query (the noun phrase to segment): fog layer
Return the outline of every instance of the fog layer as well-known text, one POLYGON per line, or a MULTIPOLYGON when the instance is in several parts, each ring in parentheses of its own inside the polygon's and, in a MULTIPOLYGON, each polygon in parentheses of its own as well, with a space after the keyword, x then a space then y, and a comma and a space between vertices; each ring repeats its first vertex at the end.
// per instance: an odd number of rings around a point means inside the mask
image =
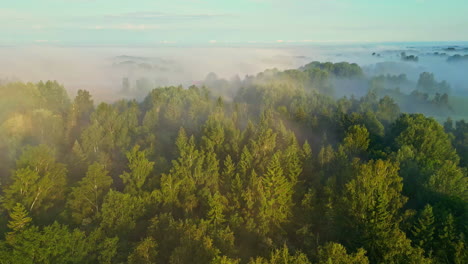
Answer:
MULTIPOLYGON (((123 97, 138 97, 138 94, 131 94, 137 88, 147 90, 159 86, 200 84, 210 72, 216 73, 218 77, 229 79, 236 76, 254 75, 266 69, 275 68, 281 70, 299 67, 312 61, 348 62, 359 64, 369 77, 385 74, 399 75, 406 74, 409 80, 416 81, 421 72, 433 72, 437 80, 445 80, 450 84, 452 95, 468 93, 468 62, 464 59, 468 53, 468 45, 458 44, 459 45, 430 43, 415 45, 406 42, 405 44, 375 44, 287 46, 280 45, 260 46, 232 46, 178 47, 174 46, 142 47, 68 47, 44 46, 0 47, 0 82, 25 81, 36 82, 42 80, 56 80, 61 83, 73 94, 79 89, 86 89, 94 93, 97 100, 109 101, 123 97), (402 53, 407 57, 418 58, 415 60, 402 58, 402 53), (124 88, 129 89, 125 93, 121 93, 124 88)), ((358 96, 366 93, 367 86, 361 92, 359 87, 349 90, 358 96)))

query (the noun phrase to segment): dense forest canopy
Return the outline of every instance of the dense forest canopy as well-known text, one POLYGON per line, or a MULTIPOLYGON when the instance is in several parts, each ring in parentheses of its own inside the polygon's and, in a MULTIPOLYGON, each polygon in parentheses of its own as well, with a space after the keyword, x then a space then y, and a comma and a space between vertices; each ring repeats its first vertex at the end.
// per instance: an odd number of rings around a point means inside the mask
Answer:
MULTIPOLYGON (((274 69, 228 81, 211 74, 197 87, 160 87, 147 91, 143 100, 124 99, 114 102, 96 104, 90 91, 80 90, 71 98, 63 86, 54 81, 31 83, 12 82, 0 85, 0 263, 275 263, 468 263, 466 239, 468 218, 468 124, 464 119, 468 114, 454 110, 450 95, 451 85, 424 71, 416 83, 403 75, 367 76, 358 64, 313 62, 300 68, 282 71, 274 69), (343 92, 358 87, 365 91, 363 97, 341 96, 343 92)), ((418 60, 414 57, 402 54, 402 60, 418 60)), ((128 80, 123 80, 125 92, 129 92, 128 80)))

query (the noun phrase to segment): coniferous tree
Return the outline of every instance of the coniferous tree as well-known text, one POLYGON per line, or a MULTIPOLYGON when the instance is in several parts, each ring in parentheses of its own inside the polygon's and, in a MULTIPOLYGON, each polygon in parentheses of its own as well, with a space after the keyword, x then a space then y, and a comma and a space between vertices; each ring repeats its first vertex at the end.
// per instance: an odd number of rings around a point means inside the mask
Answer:
POLYGON ((434 219, 432 208, 430 205, 426 205, 421 212, 417 222, 413 225, 413 229, 411 231, 413 238, 413 243, 418 246, 424 249, 427 255, 430 255, 433 250, 433 239, 435 234, 434 219))
POLYGON ((13 235, 15 233, 20 231, 25 228, 27 228, 32 220, 32 218, 28 216, 28 213, 23 205, 19 203, 17 203, 15 207, 13 207, 11 214, 10 212, 10 216, 11 220, 8 223, 8 227, 12 230, 9 234, 9 236, 13 235))
POLYGON ((126 154, 128 161, 128 166, 131 172, 125 172, 120 176, 125 184, 125 192, 127 192, 135 195, 140 193, 143 191, 143 187, 149 176, 153 170, 154 166, 154 162, 150 162, 146 157, 145 151, 139 151, 140 146, 137 145, 130 151, 126 154))

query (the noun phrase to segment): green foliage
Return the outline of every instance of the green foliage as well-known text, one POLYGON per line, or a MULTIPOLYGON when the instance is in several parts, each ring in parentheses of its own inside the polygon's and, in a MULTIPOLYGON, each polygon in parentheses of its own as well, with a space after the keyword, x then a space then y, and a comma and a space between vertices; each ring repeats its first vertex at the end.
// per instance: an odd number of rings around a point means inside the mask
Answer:
POLYGON ((445 263, 464 263, 468 259, 467 248, 464 242, 464 238, 459 236, 456 232, 455 220, 452 214, 447 214, 441 222, 437 232, 438 240, 435 244, 436 247, 435 254, 440 262, 445 263))
POLYGON ((69 231, 67 227, 56 223, 45 227, 41 230, 35 226, 23 229, 8 238, 7 243, 3 248, 0 248, 0 256, 6 257, 1 260, 4 263, 83 263, 87 256, 87 252, 89 252, 92 246, 87 241, 84 232, 77 230, 69 231))
POLYGON ((423 162, 430 166, 434 166, 442 161, 447 160, 458 162, 458 158, 455 151, 451 145, 450 139, 444 131, 442 126, 433 119, 424 117, 422 114, 415 114, 413 115, 403 114, 396 122, 393 127, 396 139, 396 143, 400 148, 404 146, 409 146, 413 152, 417 153, 416 160, 419 162, 423 162))
POLYGON ((146 157, 146 153, 143 151, 139 151, 140 146, 136 145, 129 153, 128 151, 126 155, 129 162, 128 166, 131 172, 125 172, 120 176, 125 184, 125 191, 132 194, 137 194, 141 192, 144 185, 148 177, 153 170, 154 162, 150 162, 146 157))
POLYGON ((213 237, 210 233, 206 222, 197 223, 194 221, 189 219, 185 220, 176 220, 170 216, 166 215, 162 215, 158 218, 154 218, 152 221, 152 225, 150 228, 150 233, 164 243, 159 244, 159 262, 166 263, 209 263, 218 257, 219 253, 219 249, 215 247, 213 237))
POLYGON ((86 120, 94 109, 94 102, 92 99, 92 97, 88 91, 84 90, 78 90, 77 94, 73 102, 73 107, 77 117, 79 121, 86 121, 86 120))
POLYGON ((4 190, 5 192, 4 206, 8 209, 12 209, 18 202, 32 212, 44 212, 64 197, 66 182, 66 177, 67 171, 64 164, 57 163, 55 159, 55 154, 52 149, 44 145, 26 148, 23 152, 17 163, 17 170, 15 170, 13 178, 13 183, 4 190))
POLYGON ((102 219, 100 226, 110 234, 115 235, 120 234, 122 235, 131 232, 136 226, 136 222, 140 216, 144 215, 144 205, 140 199, 129 194, 111 190, 105 197, 102 207, 102 211, 101 215, 102 219))
POLYGON ((291 255, 288 249, 285 245, 283 248, 274 250, 270 255, 271 256, 267 259, 260 257, 253 259, 248 263, 251 264, 303 264, 310 264, 309 260, 308 260, 306 255, 300 252, 296 252, 295 254, 291 255))
POLYGON ((348 254, 345 247, 340 244, 336 243, 327 243, 327 244, 319 248, 318 261, 319 264, 327 264, 331 263, 336 264, 367 264, 370 262, 366 256, 366 251, 361 248, 357 252, 352 254, 348 254))
MULTIPOLYGON (((449 121, 442 127, 436 120, 421 114, 400 114, 405 111, 418 112, 421 105, 436 111, 450 110, 446 83, 437 81, 429 74, 422 74, 418 85, 404 75, 367 77, 357 64, 313 62, 301 68, 282 71, 275 69, 228 81, 211 74, 205 80, 206 87, 166 87, 153 89, 143 101, 125 100, 95 106, 91 94, 81 89, 71 102, 62 86, 55 82, 32 84, 13 83, 0 86, 0 199, 4 211, 0 210, 0 263, 214 263, 219 264, 266 263, 467 263, 466 233, 468 176, 466 167, 468 128, 464 120, 449 121), (329 96, 369 85, 370 89, 360 99, 353 96, 336 99, 329 96), (410 88, 418 88, 411 94, 404 94, 410 88)), ((148 81, 140 80, 136 86, 147 87, 148 81)))
POLYGON ((12 233, 18 232, 24 228, 28 227, 29 224, 32 220, 32 218, 28 216, 28 213, 22 204, 18 203, 17 203, 10 214, 10 216, 11 220, 9 221, 8 226, 12 231, 12 233))
POLYGON ((435 228, 434 223, 434 217, 431 205, 426 205, 421 212, 419 217, 411 232, 413 237, 413 242, 418 246, 424 249, 430 255, 433 249, 433 241, 435 228))
POLYGON ((104 196, 108 192, 113 181, 104 166, 98 163, 93 163, 88 169, 86 176, 78 183, 76 187, 73 187, 69 197, 67 206, 70 208, 72 217, 75 223, 84 225, 92 222, 95 218, 99 216, 104 196))
POLYGON ((134 133, 136 133, 135 130, 138 125, 138 111, 137 106, 131 103, 123 102, 120 110, 117 106, 113 106, 102 102, 91 115, 91 124, 81 133, 81 145, 86 156, 91 161, 99 161, 102 163, 106 163, 110 160, 117 159, 121 153, 122 150, 128 150, 131 142, 131 138, 134 133))
POLYGON ((407 200, 401 193, 403 185, 402 180, 398 175, 398 164, 394 164, 388 161, 377 160, 359 166, 356 177, 347 184, 342 206, 345 211, 345 228, 356 233, 350 237, 357 239, 353 243, 368 250, 370 261, 389 263, 397 263, 409 258, 419 257, 421 253, 414 250, 410 245, 410 241, 398 227, 399 220, 398 216, 398 212, 407 200))
POLYGON ((417 84, 418 89, 420 89, 429 93, 445 93, 449 92, 450 88, 450 87, 447 82, 443 81, 439 83, 435 79, 434 74, 426 72, 424 72, 420 74, 417 84))
POLYGON ((428 189, 438 193, 443 194, 448 196, 457 197, 463 199, 464 201, 468 201, 468 178, 465 172, 461 169, 452 161, 446 160, 437 171, 429 177, 428 181, 425 185, 428 189))
POLYGON ((59 113, 64 113, 67 111, 70 101, 66 91, 64 87, 55 81, 48 81, 44 84, 42 81, 37 84, 38 90, 41 96, 42 101, 41 104, 53 111, 59 113))
POLYGON ((240 260, 238 259, 231 259, 225 256, 221 256, 223 257, 218 257, 214 259, 211 263, 212 264, 239 264, 240 262, 240 260))
POLYGON ((302 68, 307 71, 307 70, 311 70, 315 68, 318 68, 327 72, 327 73, 335 75, 336 77, 345 78, 352 78, 361 77, 363 76, 363 72, 362 70, 357 64, 353 63, 342 62, 338 63, 329 63, 331 62, 321 63, 316 61, 303 66, 302 68))
POLYGON ((117 254, 119 238, 117 237, 113 237, 109 238, 107 237, 102 241, 100 241, 97 248, 98 252, 98 256, 97 258, 99 263, 105 263, 107 264, 114 263, 113 259, 114 259, 117 254))
POLYGON ((369 134, 368 130, 364 127, 359 125, 356 125, 349 128, 343 141, 343 148, 346 153, 350 156, 354 156, 361 155, 367 151, 369 144, 369 134))
POLYGON ((128 263, 133 264, 152 264, 156 263, 157 249, 157 244, 153 238, 149 237, 138 243, 133 252, 128 258, 128 263))
POLYGON ((411 198, 415 198, 415 203, 419 208, 429 202, 434 203, 442 200, 455 199, 467 200, 467 179, 466 174, 463 169, 458 166, 459 162, 459 158, 451 143, 449 136, 445 133, 443 127, 434 120, 426 117, 420 114, 414 115, 409 115, 403 114, 396 122, 393 126, 393 130, 396 146, 399 148, 397 158, 401 163, 401 174, 405 181, 405 193, 411 198))
POLYGON ((449 128, 447 132, 451 132, 454 136, 453 142, 458 153, 461 159, 460 163, 464 168, 468 167, 468 123, 464 120, 460 120, 455 122, 455 127, 451 124, 452 129, 449 128))
POLYGON ((272 158, 267 167, 265 175, 263 176, 259 187, 261 196, 259 198, 261 202, 260 215, 261 222, 259 222, 264 224, 260 226, 262 230, 269 231, 271 228, 280 227, 280 225, 288 220, 291 214, 292 202, 293 186, 286 177, 281 167, 278 152, 272 158))
POLYGON ((225 211, 227 202, 226 198, 222 196, 219 192, 216 192, 208 201, 210 208, 208 212, 208 219, 215 227, 216 228, 221 224, 226 221, 223 211, 225 211))

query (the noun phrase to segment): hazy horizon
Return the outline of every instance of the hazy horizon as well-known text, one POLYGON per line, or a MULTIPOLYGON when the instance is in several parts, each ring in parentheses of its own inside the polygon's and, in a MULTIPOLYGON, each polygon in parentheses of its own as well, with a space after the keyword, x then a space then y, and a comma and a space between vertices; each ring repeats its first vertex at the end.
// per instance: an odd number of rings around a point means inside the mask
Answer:
POLYGON ((239 44, 235 45, 219 43, 200 45, 177 45, 173 44, 154 46, 117 45, 113 46, 72 46, 52 44, 30 45, 19 45, 0 48, 0 80, 9 81, 24 81, 37 82, 41 80, 56 80, 64 85, 72 95, 79 89, 88 89, 100 99, 114 100, 122 96, 117 93, 121 90, 122 78, 130 78, 132 82, 142 78, 151 79, 154 87, 176 85, 188 86, 200 83, 209 73, 214 72, 221 78, 229 79, 236 76, 255 75, 267 69, 276 68, 280 70, 295 69, 313 61, 347 62, 356 63, 365 69, 368 75, 393 74, 407 73, 410 79, 416 80, 422 71, 433 72, 438 80, 445 80, 450 83, 455 93, 468 91, 468 76, 463 74, 464 68, 447 62, 447 57, 457 54, 468 54, 468 42, 407 42, 403 43, 362 43, 318 44, 275 43, 265 44, 239 44), (145 60, 151 64, 151 68, 126 64, 116 65, 127 60, 118 60, 119 56, 136 57, 136 60, 145 60), (402 62, 400 56, 401 51, 420 56, 419 62, 402 62), (385 62, 397 63, 399 67, 394 66, 377 72, 372 70, 375 66, 385 62), (450 47, 460 47, 441 57, 432 56, 434 52, 441 52, 450 47), (372 56, 373 52, 380 56, 372 56))

